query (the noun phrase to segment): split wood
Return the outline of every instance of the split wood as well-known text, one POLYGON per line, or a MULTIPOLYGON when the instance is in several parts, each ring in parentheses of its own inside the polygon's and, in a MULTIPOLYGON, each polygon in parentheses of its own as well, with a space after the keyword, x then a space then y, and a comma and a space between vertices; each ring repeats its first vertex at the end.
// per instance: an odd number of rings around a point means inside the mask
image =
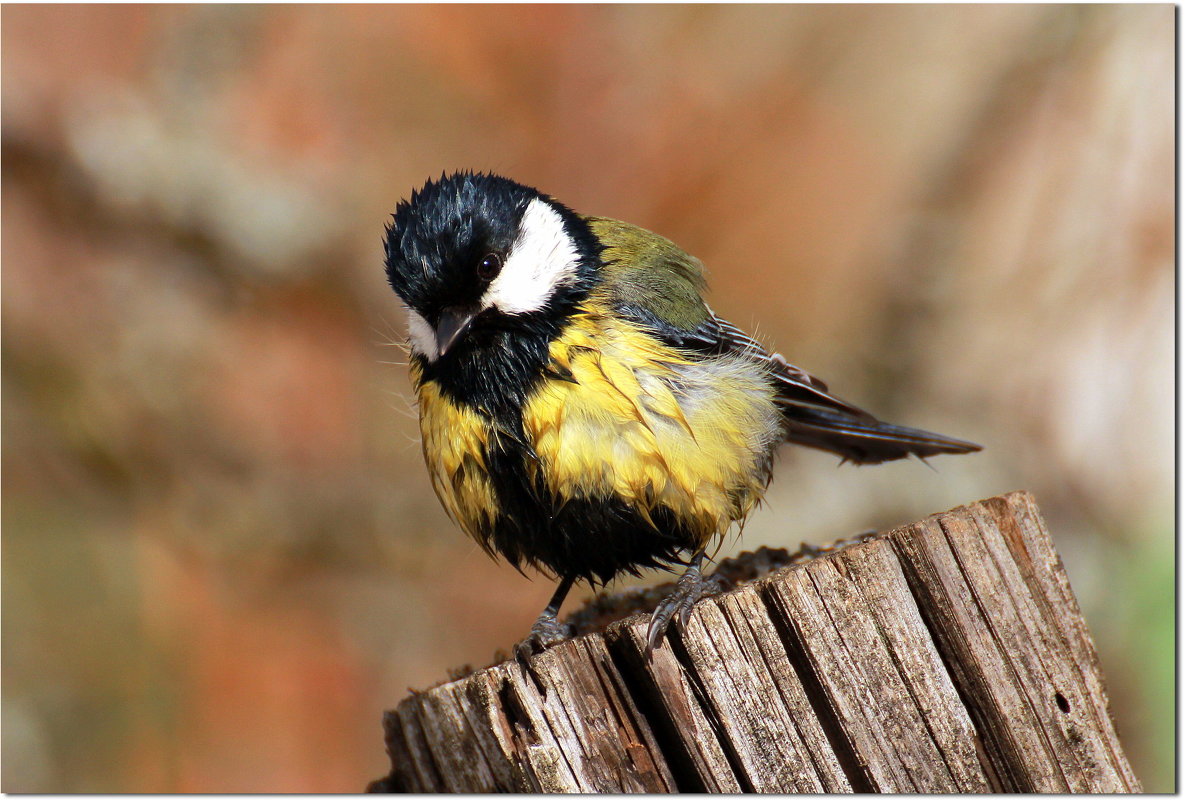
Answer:
POLYGON ((684 632, 671 634, 649 662, 644 658, 646 615, 636 615, 543 652, 525 664, 509 661, 404 699, 384 720, 392 772, 370 789, 421 792, 973 792, 1138 792, 1140 788, 1115 734, 1095 650, 1058 556, 1032 497, 1022 491, 966 506, 890 531, 699 602, 684 632))

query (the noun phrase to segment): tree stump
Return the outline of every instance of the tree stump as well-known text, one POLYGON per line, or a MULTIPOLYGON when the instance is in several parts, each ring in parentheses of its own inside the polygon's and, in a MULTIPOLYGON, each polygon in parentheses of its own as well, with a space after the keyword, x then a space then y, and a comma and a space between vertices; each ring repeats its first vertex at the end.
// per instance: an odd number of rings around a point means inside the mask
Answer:
POLYGON ((951 510, 774 573, 698 603, 684 632, 670 634, 648 663, 644 656, 646 615, 635 615, 556 646, 524 663, 509 661, 409 697, 383 719, 392 772, 370 789, 421 792, 986 792, 1138 792, 1140 788, 1115 735, 1095 651, 1064 570, 1031 496, 1015 493, 951 510))

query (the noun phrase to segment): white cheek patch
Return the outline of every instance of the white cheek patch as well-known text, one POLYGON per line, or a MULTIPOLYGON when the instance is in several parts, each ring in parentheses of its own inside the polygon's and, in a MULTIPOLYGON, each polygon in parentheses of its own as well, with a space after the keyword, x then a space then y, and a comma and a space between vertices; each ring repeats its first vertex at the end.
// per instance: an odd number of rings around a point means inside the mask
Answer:
POLYGON ((500 273, 488 288, 481 301, 482 308, 494 307, 506 314, 520 314, 541 310, 559 287, 576 279, 579 256, 575 243, 565 229, 561 215, 543 200, 536 198, 530 202, 522 217, 517 238, 511 248, 500 273))
POLYGON ((431 361, 435 361, 437 357, 437 346, 435 333, 431 325, 417 311, 407 307, 409 338, 412 352, 421 355, 431 361))

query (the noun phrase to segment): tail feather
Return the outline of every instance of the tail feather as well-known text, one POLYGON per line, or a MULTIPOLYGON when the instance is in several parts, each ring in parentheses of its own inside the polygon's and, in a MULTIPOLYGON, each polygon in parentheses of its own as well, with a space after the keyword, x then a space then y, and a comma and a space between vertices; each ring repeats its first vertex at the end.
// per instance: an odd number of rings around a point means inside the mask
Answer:
POLYGON ((856 464, 877 464, 914 455, 924 457, 945 453, 958 454, 979 451, 983 447, 973 443, 918 429, 884 423, 871 417, 859 417, 843 412, 794 405, 784 407, 786 426, 786 441, 835 453, 856 464))

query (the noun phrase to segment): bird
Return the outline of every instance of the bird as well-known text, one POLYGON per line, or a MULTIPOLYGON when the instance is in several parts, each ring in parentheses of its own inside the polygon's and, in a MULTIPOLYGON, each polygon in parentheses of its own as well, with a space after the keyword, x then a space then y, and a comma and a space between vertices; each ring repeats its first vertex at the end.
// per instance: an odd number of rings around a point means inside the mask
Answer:
POLYGON ((649 656, 672 626, 686 626, 692 606, 707 590, 701 567, 708 549, 756 508, 771 481, 775 454, 784 442, 827 451, 857 465, 978 451, 978 444, 882 421, 832 393, 828 386, 712 311, 705 301, 705 270, 700 261, 657 233, 617 220, 580 214, 546 193, 497 174, 464 170, 431 179, 398 203, 383 236, 386 277, 408 314, 409 374, 415 391, 423 454, 433 488, 448 516, 486 551, 519 569, 534 568, 558 581, 556 590, 518 650, 534 654, 567 638, 558 611, 577 580, 596 586, 648 568, 684 568, 673 589, 652 613, 646 637, 649 656))

